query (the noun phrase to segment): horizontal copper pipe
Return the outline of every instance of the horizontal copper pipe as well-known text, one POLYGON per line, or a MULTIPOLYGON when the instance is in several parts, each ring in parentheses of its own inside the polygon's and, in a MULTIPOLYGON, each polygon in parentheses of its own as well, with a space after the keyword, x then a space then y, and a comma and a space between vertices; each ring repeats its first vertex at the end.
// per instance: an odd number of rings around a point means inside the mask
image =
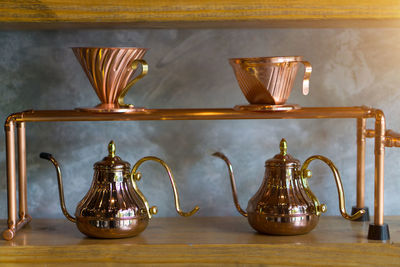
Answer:
MULTIPOLYGON (((400 134, 391 130, 386 130, 385 135, 384 143, 386 147, 400 147, 400 134)), ((366 131, 366 137, 369 138, 375 138, 375 130, 370 129, 366 131)))
POLYGON ((385 134, 386 135, 385 142, 385 146, 390 147, 400 147, 400 134, 391 130, 387 130, 385 134))
POLYGON ((187 109, 147 109, 143 111, 120 113, 113 113, 72 110, 31 110, 13 114, 7 118, 6 125, 11 121, 22 122, 68 121, 118 121, 141 120, 214 120, 247 119, 308 119, 339 118, 370 118, 374 116, 373 111, 375 110, 365 107, 308 107, 286 111, 259 111, 237 110, 231 108, 187 109))

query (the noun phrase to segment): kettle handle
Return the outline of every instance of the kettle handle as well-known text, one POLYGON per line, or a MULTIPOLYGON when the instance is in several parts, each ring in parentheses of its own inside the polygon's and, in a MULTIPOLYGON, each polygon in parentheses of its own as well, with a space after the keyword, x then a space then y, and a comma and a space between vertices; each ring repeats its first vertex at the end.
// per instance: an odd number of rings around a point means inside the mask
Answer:
POLYGON ((157 212, 157 207, 152 207, 150 208, 147 200, 142 193, 138 188, 136 181, 141 180, 141 173, 137 171, 140 165, 146 161, 154 161, 160 163, 166 170, 170 180, 174 195, 175 203, 176 210, 179 215, 184 217, 188 217, 194 214, 199 210, 199 206, 195 206, 191 211, 187 212, 182 211, 180 207, 179 195, 175 183, 171 170, 167 164, 162 160, 156 157, 152 156, 148 156, 140 159, 136 162, 132 169, 131 174, 131 180, 134 188, 144 202, 148 212, 149 218, 157 212))
POLYGON ((64 197, 63 184, 61 172, 59 165, 55 158, 50 154, 45 152, 41 152, 43 153, 40 153, 40 158, 48 160, 51 162, 52 162, 56 169, 57 175, 59 192, 60 204, 62 211, 65 217, 72 222, 76 223, 76 218, 71 215, 67 210, 65 204, 64 197))
POLYGON ((307 169, 309 164, 314 160, 318 159, 322 161, 328 165, 332 171, 334 176, 338 192, 339 202, 339 207, 341 215, 346 219, 351 220, 356 220, 362 216, 365 212, 364 209, 357 211, 354 215, 350 215, 346 212, 345 203, 345 198, 343 186, 341 180, 340 175, 337 168, 332 161, 325 157, 320 155, 315 155, 308 158, 303 164, 300 171, 302 183, 305 188, 307 193, 316 205, 317 215, 322 212, 326 212, 326 205, 320 205, 318 200, 309 188, 308 184, 307 179, 311 177, 311 171, 307 169))

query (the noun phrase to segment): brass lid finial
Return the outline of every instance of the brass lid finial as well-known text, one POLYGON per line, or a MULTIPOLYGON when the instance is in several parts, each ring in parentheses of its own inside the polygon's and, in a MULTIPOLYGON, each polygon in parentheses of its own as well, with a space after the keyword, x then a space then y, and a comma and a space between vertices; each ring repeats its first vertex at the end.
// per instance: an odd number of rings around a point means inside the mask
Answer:
POLYGON ((111 169, 111 173, 114 170, 130 170, 130 165, 128 162, 124 161, 119 157, 116 154, 116 146, 113 140, 111 140, 108 145, 108 155, 102 159, 102 160, 95 163, 94 165, 94 169, 99 170, 105 170, 110 171, 111 169))
POLYGON ((269 159, 265 162, 265 166, 275 168, 275 167, 282 168, 288 168, 301 167, 300 161, 295 158, 294 158, 289 154, 287 152, 287 142, 283 137, 280 142, 279 149, 280 147, 280 153, 276 154, 273 158, 269 159))
POLYGON ((280 152, 282 156, 286 156, 287 154, 287 143, 285 139, 283 137, 280 143, 280 152))
POLYGON ((111 140, 108 145, 109 157, 113 157, 111 158, 115 157, 115 150, 116 150, 114 141, 112 140, 111 140))

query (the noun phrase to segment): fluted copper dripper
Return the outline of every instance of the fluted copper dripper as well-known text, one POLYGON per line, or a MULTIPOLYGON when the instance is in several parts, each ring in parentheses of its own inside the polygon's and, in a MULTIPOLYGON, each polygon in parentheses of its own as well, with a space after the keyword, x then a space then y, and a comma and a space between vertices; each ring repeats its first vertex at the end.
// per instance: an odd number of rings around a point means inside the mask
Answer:
POLYGON ((248 102, 253 105, 283 105, 288 99, 292 89, 298 69, 300 63, 304 64, 305 68, 305 72, 303 80, 303 94, 307 95, 309 91, 309 80, 312 69, 310 63, 306 61, 303 61, 301 56, 297 56, 293 57, 269 57, 247 58, 233 58, 228 60, 233 69, 240 87, 248 102))
POLYGON ((81 65, 101 102, 102 103, 93 108, 87 108, 102 111, 119 111, 134 110, 133 105, 128 105, 124 103, 124 97, 130 88, 135 83, 145 75, 147 74, 148 67, 146 62, 142 59, 147 50, 146 48, 137 48, 133 47, 127 48, 119 48, 115 47, 111 48, 89 47, 72 47, 74 53, 81 65), (142 64, 142 72, 134 78, 132 78, 138 67, 142 64))

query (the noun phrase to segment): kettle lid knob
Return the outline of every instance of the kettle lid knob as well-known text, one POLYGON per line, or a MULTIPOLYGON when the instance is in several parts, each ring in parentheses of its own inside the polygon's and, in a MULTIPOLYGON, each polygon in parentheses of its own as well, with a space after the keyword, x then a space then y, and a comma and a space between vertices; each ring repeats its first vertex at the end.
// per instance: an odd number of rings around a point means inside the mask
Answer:
POLYGON ((283 137, 280 143, 280 153, 282 156, 286 156, 287 154, 287 142, 283 137))
POLYGON ((108 145, 108 154, 107 156, 102 159, 104 160, 99 161, 94 164, 94 169, 101 170, 105 170, 109 171, 120 170, 129 171, 130 173, 130 165, 128 162, 124 161, 119 157, 116 154, 116 148, 115 144, 113 140, 111 140, 108 145))
POLYGON ((114 158, 115 156, 115 150, 116 152, 115 144, 113 140, 111 140, 108 145, 108 147, 109 157, 114 158))
POLYGON ((287 152, 287 142, 283 137, 280 142, 279 149, 280 147, 280 153, 277 154, 272 158, 266 161, 265 164, 266 167, 292 167, 301 166, 300 161, 294 158, 289 154, 287 152))

